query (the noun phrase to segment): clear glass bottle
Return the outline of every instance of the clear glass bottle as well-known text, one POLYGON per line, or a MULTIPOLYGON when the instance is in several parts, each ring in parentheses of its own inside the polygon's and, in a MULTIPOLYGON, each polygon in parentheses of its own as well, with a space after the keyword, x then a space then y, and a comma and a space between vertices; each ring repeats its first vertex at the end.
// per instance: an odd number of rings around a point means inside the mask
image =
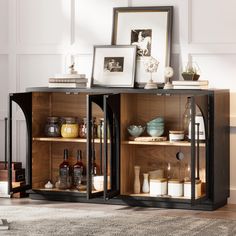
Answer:
POLYGON ((104 118, 100 118, 99 121, 98 125, 97 126, 97 137, 99 138, 103 138, 104 136, 104 118))
POLYGON ((191 119, 191 100, 189 96, 187 99, 187 101, 185 105, 185 110, 183 116, 183 124, 184 134, 185 140, 189 140, 190 139, 189 134, 189 127, 191 119))
POLYGON ((62 189, 67 189, 71 188, 71 170, 68 159, 68 149, 64 149, 63 161, 59 166, 59 175, 60 183, 59 188, 62 189))
POLYGON ((59 117, 54 116, 51 116, 47 117, 47 122, 45 126, 44 132, 46 136, 51 137, 59 137, 61 135, 60 130, 59 117))
MULTIPOLYGON (((100 138, 104 138, 104 118, 100 118, 97 126, 97 137, 100 138)), ((109 130, 107 125, 107 137, 108 139, 110 135, 109 134, 109 130)))
POLYGON ((73 182, 74 188, 78 189, 79 191, 79 188, 82 182, 83 174, 84 170, 84 166, 82 162, 82 152, 83 151, 79 150, 77 152, 77 161, 73 166, 73 182))

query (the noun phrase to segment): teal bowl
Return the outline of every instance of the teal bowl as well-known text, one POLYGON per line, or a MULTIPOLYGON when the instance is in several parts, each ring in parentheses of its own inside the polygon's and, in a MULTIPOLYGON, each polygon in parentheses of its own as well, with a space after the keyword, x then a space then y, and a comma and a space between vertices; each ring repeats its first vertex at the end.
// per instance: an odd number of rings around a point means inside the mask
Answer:
POLYGON ((130 135, 134 137, 138 137, 144 132, 145 128, 145 126, 137 125, 130 125, 127 129, 130 135))
POLYGON ((158 127, 149 127, 148 125, 147 129, 147 133, 151 136, 154 137, 158 137, 162 135, 163 135, 164 131, 164 127, 156 128, 158 127))
POLYGON ((164 123, 159 123, 161 124, 147 124, 147 127, 153 128, 157 127, 155 128, 159 128, 164 127, 164 123))
POLYGON ((158 117, 154 119, 153 119, 146 123, 151 124, 160 123, 164 123, 164 118, 162 117, 158 117))

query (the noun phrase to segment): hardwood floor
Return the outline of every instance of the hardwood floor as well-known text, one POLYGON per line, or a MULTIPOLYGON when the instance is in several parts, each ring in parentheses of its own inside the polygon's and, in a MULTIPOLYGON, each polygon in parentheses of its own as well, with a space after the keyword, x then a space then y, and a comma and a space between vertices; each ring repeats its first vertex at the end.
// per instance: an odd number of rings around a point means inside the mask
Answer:
POLYGON ((28 198, 14 199, 10 199, 0 198, 0 213, 1 211, 1 206, 5 205, 18 206, 32 206, 43 205, 47 207, 59 208, 76 209, 76 208, 86 210, 96 210, 94 211, 106 210, 107 212, 117 210, 141 211, 144 215, 151 211, 156 211, 156 214, 160 216, 191 216, 201 218, 215 218, 236 220, 236 205, 229 204, 225 206, 214 211, 208 211, 186 210, 172 209, 156 208, 152 208, 132 207, 121 205, 107 205, 99 204, 77 203, 60 202, 52 201, 48 201, 32 200, 28 198))

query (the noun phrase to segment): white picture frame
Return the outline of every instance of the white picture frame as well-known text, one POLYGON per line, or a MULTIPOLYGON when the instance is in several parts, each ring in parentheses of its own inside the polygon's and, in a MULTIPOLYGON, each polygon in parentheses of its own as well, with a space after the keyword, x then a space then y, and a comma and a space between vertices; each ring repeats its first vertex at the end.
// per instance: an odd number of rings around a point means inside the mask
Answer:
POLYGON ((152 74, 153 82, 162 83, 166 82, 165 80, 164 71, 165 67, 170 66, 171 40, 173 10, 173 6, 163 6, 159 7, 128 7, 114 8, 113 17, 113 23, 112 44, 115 45, 126 44, 137 45, 137 57, 136 76, 135 81, 138 87, 143 87, 150 78, 150 74, 145 71, 145 63, 152 55, 159 63, 157 72, 152 74))
POLYGON ((93 62, 93 66, 91 82, 91 87, 97 86, 102 87, 134 87, 134 83, 136 62, 136 46, 132 45, 95 45, 94 47, 93 62))

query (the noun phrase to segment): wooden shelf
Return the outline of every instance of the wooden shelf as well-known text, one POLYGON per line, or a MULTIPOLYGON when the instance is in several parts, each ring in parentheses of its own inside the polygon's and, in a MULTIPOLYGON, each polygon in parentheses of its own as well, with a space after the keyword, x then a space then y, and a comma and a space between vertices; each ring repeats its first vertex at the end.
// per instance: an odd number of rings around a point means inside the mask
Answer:
POLYGON ((38 189, 34 188, 34 190, 46 191, 51 192, 69 192, 82 193, 86 193, 86 191, 85 190, 81 190, 69 189, 62 190, 62 189, 55 188, 51 189, 41 188, 36 188, 38 189))
MULTIPOLYGON (((151 141, 147 142, 146 140, 146 142, 142 141, 123 141, 122 144, 137 145, 150 145, 167 146, 183 146, 190 147, 191 145, 191 143, 187 141, 172 142, 168 141, 151 141)), ((199 146, 201 147, 205 147, 205 143, 200 143, 199 146)))
MULTIPOLYGON (((85 194, 87 193, 86 189, 83 189, 85 188, 79 190, 75 189, 62 189, 54 188, 50 189, 42 188, 33 188, 34 191, 39 191, 54 192, 64 192, 79 193, 85 194)), ((96 193, 100 191, 94 190, 92 190, 92 193, 96 193)))
MULTIPOLYGON (((191 199, 188 197, 183 197, 185 196, 177 197, 172 197, 162 196, 164 197, 160 196, 157 196, 151 195, 148 193, 141 193, 137 194, 125 194, 125 195, 133 197, 152 197, 156 198, 155 197, 159 198, 168 199, 184 199, 182 200, 187 199, 191 199)), ((205 194, 202 195, 198 197, 197 198, 197 199, 201 198, 205 196, 205 194)))
MULTIPOLYGON (((33 137, 33 141, 51 142, 68 142, 83 143, 87 143, 87 139, 85 138, 71 138, 55 137, 33 137)), ((95 139, 94 142, 96 143, 100 143, 100 139, 95 139)))

